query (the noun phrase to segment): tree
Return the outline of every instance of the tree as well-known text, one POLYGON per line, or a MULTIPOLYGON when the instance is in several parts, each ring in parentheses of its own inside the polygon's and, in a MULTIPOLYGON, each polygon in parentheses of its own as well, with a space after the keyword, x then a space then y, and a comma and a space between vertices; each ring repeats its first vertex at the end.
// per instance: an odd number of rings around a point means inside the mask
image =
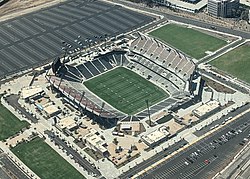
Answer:
POLYGON ((114 137, 113 142, 116 146, 118 143, 119 143, 116 137, 115 139, 114 137))

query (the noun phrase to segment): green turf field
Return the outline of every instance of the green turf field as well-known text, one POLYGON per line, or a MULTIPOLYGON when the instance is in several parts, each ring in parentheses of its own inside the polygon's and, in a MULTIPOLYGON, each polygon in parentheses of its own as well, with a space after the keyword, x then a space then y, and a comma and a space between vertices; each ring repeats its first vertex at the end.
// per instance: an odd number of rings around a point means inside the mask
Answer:
POLYGON ((86 87, 101 98, 114 107, 119 110, 127 114, 134 114, 141 111, 147 107, 145 102, 146 98, 149 102, 149 106, 150 105, 154 104, 169 96, 165 91, 142 77, 135 73, 123 67, 119 67, 102 75, 89 80, 84 83, 86 87))
POLYGON ((174 24, 169 24, 167 25, 162 27, 151 32, 150 35, 154 36, 163 41, 180 50, 194 58, 199 59, 205 56, 205 52, 208 51, 214 51, 226 45, 228 43, 227 42, 223 40, 209 35, 193 29, 178 25, 174 24))
POLYGON ((233 50, 210 62, 210 64, 218 68, 219 69, 224 71, 240 79, 249 83, 250 83, 250 45, 245 44, 233 50))
POLYGON ((23 128, 29 126, 29 123, 25 121, 21 121, 7 109, 0 103, 0 140, 1 140, 5 139, 13 135, 19 131, 23 128))
POLYGON ((76 179, 84 179, 84 177, 72 166, 65 160, 55 151, 40 138, 37 138, 27 143, 22 143, 13 148, 12 151, 19 159, 23 161, 24 165, 25 164, 42 179, 71 179, 69 178, 76 179))

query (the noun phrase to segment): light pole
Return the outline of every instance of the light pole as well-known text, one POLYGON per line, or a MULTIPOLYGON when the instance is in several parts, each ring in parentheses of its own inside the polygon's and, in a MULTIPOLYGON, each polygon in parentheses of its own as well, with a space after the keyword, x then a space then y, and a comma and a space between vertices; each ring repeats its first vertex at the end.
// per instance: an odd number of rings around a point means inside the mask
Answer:
POLYGON ((149 122, 150 128, 152 124, 151 123, 150 111, 149 108, 148 99, 145 100, 147 106, 149 119, 149 122))

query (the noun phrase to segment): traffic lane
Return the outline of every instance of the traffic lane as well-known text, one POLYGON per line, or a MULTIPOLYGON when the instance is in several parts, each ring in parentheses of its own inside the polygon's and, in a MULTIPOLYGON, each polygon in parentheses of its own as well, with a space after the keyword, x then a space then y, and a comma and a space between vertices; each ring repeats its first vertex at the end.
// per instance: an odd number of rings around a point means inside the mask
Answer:
MULTIPOLYGON (((173 170, 173 169, 174 168, 177 166, 179 165, 177 164, 181 165, 183 169, 185 167, 184 164, 185 157, 183 157, 178 159, 183 161, 174 160, 177 161, 173 163, 169 163, 170 166, 168 166, 164 167, 164 170, 167 170, 166 168, 168 168, 169 171, 169 167, 171 171, 172 170, 173 170), (171 170, 171 167, 172 167, 172 168, 171 170), (172 166, 175 166, 173 167, 172 166)), ((205 146, 204 143, 204 141, 202 141, 200 142, 193 147, 189 149, 189 150, 185 152, 185 154, 189 154, 195 152, 193 151, 197 150, 197 148, 199 145, 203 147, 205 146)), ((219 132, 215 137, 215 138, 219 136, 220 134, 219 132)), ((153 173, 160 173, 160 171, 156 171, 153 173)), ((181 168, 180 166, 178 167, 181 168)), ((242 122, 244 122, 243 120, 242 122)))
MULTIPOLYGON (((166 14, 165 17, 172 20, 185 23, 187 24, 191 24, 197 26, 209 29, 211 28, 211 24, 201 21, 188 18, 179 16, 172 15, 170 14, 166 14)), ((224 32, 225 33, 232 34, 238 36, 240 36, 247 39, 250 38, 250 34, 246 32, 236 30, 229 28, 224 27, 214 24, 212 24, 216 29, 216 31, 224 32)))
POLYGON ((222 125, 226 124, 223 122, 230 120, 237 115, 250 108, 250 104, 247 104, 232 111, 228 114, 216 120, 210 124, 205 127, 202 128, 202 129, 195 132, 194 133, 195 135, 199 137, 203 135, 209 131, 217 125, 222 125))
POLYGON ((46 132, 45 130, 45 134, 47 134, 51 140, 53 140, 55 143, 56 144, 61 146, 66 150, 67 154, 71 154, 72 155, 74 160, 78 163, 84 168, 88 171, 93 173, 97 175, 97 176, 101 176, 101 175, 100 171, 96 169, 96 167, 91 165, 87 160, 81 157, 82 156, 70 147, 55 134, 52 132, 47 130, 46 132))
POLYGON ((212 25, 216 28, 216 31, 218 31, 231 34, 242 37, 248 39, 250 38, 250 33, 245 32, 225 27, 220 26, 215 24, 212 24, 209 23, 193 19, 175 15, 171 14, 164 13, 155 9, 154 9, 147 7, 143 7, 139 5, 134 4, 119 0, 112 0, 115 2, 137 9, 143 10, 148 12, 157 14, 162 15, 166 18, 172 20, 179 22, 180 22, 197 26, 205 28, 210 29, 212 25))
POLYGON ((231 87, 234 89, 235 89, 243 93, 249 93, 247 92, 249 91, 244 88, 240 86, 239 86, 236 84, 230 81, 226 81, 226 80, 222 78, 217 76, 213 73, 206 71, 202 69, 200 69, 198 70, 202 73, 200 74, 205 74, 213 78, 218 81, 231 87))
POLYGON ((0 160, 4 165, 4 168, 10 172, 15 176, 18 178, 23 179, 29 179, 29 177, 28 177, 23 173, 22 169, 17 166, 14 162, 5 155, 1 157, 0 160))
POLYGON ((12 179, 10 178, 12 177, 8 176, 7 171, 6 172, 4 168, 0 166, 0 178, 3 179, 12 179))
MULTIPOLYGON (((206 178, 210 177, 215 174, 227 165, 232 159, 235 155, 243 146, 239 145, 239 141, 242 141, 244 137, 248 136, 250 125, 243 131, 243 132, 241 135, 237 135, 231 136, 233 138, 228 139, 225 143, 221 144, 216 143, 212 141, 208 141, 211 143, 205 143, 200 147, 194 151, 192 151, 197 153, 198 149, 202 154, 204 154, 199 157, 200 153, 198 153, 198 158, 193 162, 195 163, 189 165, 182 170, 181 173, 177 173, 177 178, 201 178, 202 175, 204 179, 205 174, 207 174, 206 178), (203 163, 203 168, 196 167, 203 163), (207 162, 206 164, 206 160, 208 160, 207 162)), ((222 135, 226 135, 226 133, 222 133, 222 135)), ((227 130, 230 131, 231 129, 227 130)))
POLYGON ((180 140, 182 141, 179 141, 167 148, 164 148, 163 151, 162 151, 158 153, 152 157, 146 160, 132 168, 128 171, 122 174, 119 178, 123 179, 128 178, 129 178, 134 175, 141 171, 149 166, 150 166, 163 158, 169 155, 180 148, 188 144, 188 142, 184 140, 180 140))
MULTIPOLYGON (((157 177, 156 175, 170 169, 170 173, 167 174, 171 176, 171 177, 175 177, 173 175, 180 171, 178 170, 185 168, 186 166, 184 167, 186 161, 190 163, 191 162, 185 158, 193 153, 198 150, 199 146, 204 147, 204 144, 208 144, 213 143, 213 140, 217 139, 223 134, 227 132, 232 129, 242 125, 244 125, 244 123, 250 123, 248 120, 250 116, 250 113, 247 113, 247 114, 243 116, 237 120, 232 122, 226 126, 225 125, 222 129, 218 129, 215 133, 213 133, 185 150, 181 153, 179 157, 177 157, 171 161, 169 161, 164 165, 159 168, 158 168, 150 173, 146 176, 143 178, 152 178, 156 176, 157 177), (175 169, 176 165, 179 168, 175 169)), ((244 138, 246 133, 250 132, 247 130, 237 135, 239 135, 242 138, 244 138)), ((232 145, 235 146, 233 145, 239 146, 239 142, 240 141, 236 140, 237 142, 232 145)), ((223 152, 228 148, 226 147, 221 148, 222 153, 223 152)), ((215 155, 208 152, 207 154, 212 156, 215 155)), ((249 126, 248 124, 248 128, 249 130, 249 126)))
POLYGON ((30 113, 26 111, 26 109, 21 106, 18 102, 19 96, 14 94, 7 96, 6 99, 9 104, 15 109, 18 109, 21 113, 22 114, 26 116, 26 118, 30 120, 31 122, 36 123, 38 122, 37 118, 33 117, 30 113))
MULTIPOLYGON (((206 176, 206 178, 208 178, 215 175, 218 172, 224 168, 227 164, 231 162, 236 153, 243 148, 244 144, 241 142, 245 140, 243 139, 249 137, 250 127, 250 122, 248 122, 248 125, 242 124, 235 128, 230 127, 227 133, 223 133, 227 140, 222 142, 224 142, 224 145, 220 145, 220 143, 218 148, 214 149, 214 151, 220 160, 216 160, 213 165, 211 165, 204 171, 198 174, 197 175, 195 178, 200 178, 200 176, 206 176), (238 131, 240 130, 243 131, 239 134, 229 135, 227 135, 229 131, 233 131, 232 130, 238 131), (219 147, 221 146, 222 148, 219 147)), ((213 145, 217 144, 215 142, 217 141, 213 141, 213 145)), ((215 139, 218 140, 219 142, 219 139, 215 139)))

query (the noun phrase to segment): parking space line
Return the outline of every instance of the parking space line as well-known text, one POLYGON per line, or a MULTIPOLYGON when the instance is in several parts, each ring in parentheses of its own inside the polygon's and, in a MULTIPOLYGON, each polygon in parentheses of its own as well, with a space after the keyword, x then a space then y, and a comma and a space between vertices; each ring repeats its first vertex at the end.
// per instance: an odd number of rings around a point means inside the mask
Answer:
POLYGON ((43 32, 46 30, 42 28, 41 25, 37 25, 35 22, 37 21, 33 22, 31 22, 35 20, 32 18, 31 20, 27 18, 22 18, 22 21, 21 22, 26 25, 23 25, 32 28, 30 29, 36 30, 36 34, 38 34, 39 32, 43 32))
POLYGON ((39 51, 34 48, 36 46, 33 46, 33 45, 31 42, 27 41, 22 43, 21 42, 22 47, 28 51, 31 51, 32 50, 32 52, 40 57, 40 58, 37 59, 42 59, 46 57, 42 52, 44 51, 39 50, 39 51), (28 44, 30 43, 31 45, 28 44), (34 47, 32 48, 32 46, 34 47))
POLYGON ((21 52, 19 48, 16 47, 18 46, 13 46, 9 47, 10 50, 18 56, 23 58, 19 58, 23 61, 25 61, 25 65, 26 63, 28 65, 33 63, 33 58, 27 54, 22 51, 21 52))
POLYGON ((45 57, 51 56, 51 54, 49 54, 48 50, 47 50, 43 48, 42 49, 40 45, 36 43, 35 39, 31 39, 27 41, 26 44, 28 43, 32 45, 28 45, 32 48, 29 49, 36 49, 36 51, 42 52, 40 54, 44 56, 45 57))
POLYGON ((39 33, 40 32, 38 32, 33 29, 32 30, 32 26, 25 26, 23 22, 22 24, 19 20, 17 20, 14 22, 15 26, 16 26, 21 29, 21 30, 27 32, 25 33, 29 33, 29 37, 30 37, 39 33))
POLYGON ((24 39, 28 37, 30 37, 30 36, 21 30, 17 28, 19 27, 16 26, 12 26, 8 28, 11 32, 12 31, 15 36, 19 36, 20 38, 19 37, 20 40, 24 39))
MULTIPOLYGON (((0 44, 1 44, 4 46, 10 44, 6 39, 1 36, 1 32, 0 34, 0 44)), ((1 46, 2 45, 0 45, 0 46, 1 46)))
POLYGON ((4 30, 5 29, 0 28, 0 36, 4 37, 4 38, 9 40, 7 41, 15 42, 19 40, 19 39, 16 38, 12 35, 11 35, 4 30))
POLYGON ((117 33, 119 29, 116 28, 116 26, 111 26, 107 25, 107 23, 106 22, 101 20, 101 19, 98 18, 100 17, 96 18, 97 19, 93 20, 97 25, 98 23, 98 26, 103 27, 103 28, 107 30, 105 31, 111 31, 110 34, 113 33, 117 33))
POLYGON ((60 46, 61 48, 61 44, 59 44, 59 45, 54 43, 49 39, 45 36, 41 36, 37 37, 37 40, 42 41, 40 42, 44 42, 42 43, 51 49, 50 50, 54 51, 58 53, 61 49, 60 46))
POLYGON ((85 37, 93 36, 93 35, 90 31, 86 30, 84 26, 81 24, 76 23, 71 26, 71 27, 75 29, 76 29, 79 34, 83 33, 87 36, 85 37))
POLYGON ((81 19, 90 15, 90 13, 84 12, 81 11, 75 8, 69 7, 71 6, 61 5, 63 6, 59 6, 58 8, 55 8, 55 11, 59 14, 66 16, 66 15, 68 16, 72 16, 78 19, 81 19))
POLYGON ((33 17, 39 18, 37 19, 42 20, 48 23, 51 23, 55 25, 56 26, 61 26, 65 24, 65 22, 63 21, 61 21, 57 19, 57 20, 54 18, 50 17, 43 13, 38 13, 33 17))
POLYGON ((7 51, 11 51, 8 49, 4 49, 1 51, 1 55, 5 57, 6 59, 10 59, 8 61, 9 64, 10 62, 11 70, 7 71, 9 72, 14 69, 21 68, 25 67, 26 65, 22 63, 19 59, 15 57, 12 53, 11 53, 7 51))
POLYGON ((58 17, 68 21, 71 22, 77 21, 78 20, 82 18, 82 16, 78 14, 76 14, 74 10, 71 10, 71 11, 68 9, 62 8, 66 6, 61 6, 57 8, 54 8, 52 12, 58 16, 58 17))
POLYGON ((35 45, 39 47, 39 49, 44 49, 44 51, 45 51, 52 56, 54 56, 56 53, 47 47, 43 44, 38 41, 38 40, 34 38, 29 41, 34 43, 35 44, 37 44, 35 45))
POLYGON ((71 22, 75 21, 77 20, 71 17, 72 16, 68 17, 64 15, 61 15, 55 11, 55 9, 52 10, 54 11, 45 11, 44 14, 50 17, 56 18, 55 19, 60 21, 65 23, 63 25, 67 24, 71 22))
POLYGON ((71 36, 66 34, 60 30, 57 30, 56 33, 56 35, 60 35, 62 40, 63 38, 66 42, 67 40, 69 44, 70 43, 74 41, 74 38, 71 36))

